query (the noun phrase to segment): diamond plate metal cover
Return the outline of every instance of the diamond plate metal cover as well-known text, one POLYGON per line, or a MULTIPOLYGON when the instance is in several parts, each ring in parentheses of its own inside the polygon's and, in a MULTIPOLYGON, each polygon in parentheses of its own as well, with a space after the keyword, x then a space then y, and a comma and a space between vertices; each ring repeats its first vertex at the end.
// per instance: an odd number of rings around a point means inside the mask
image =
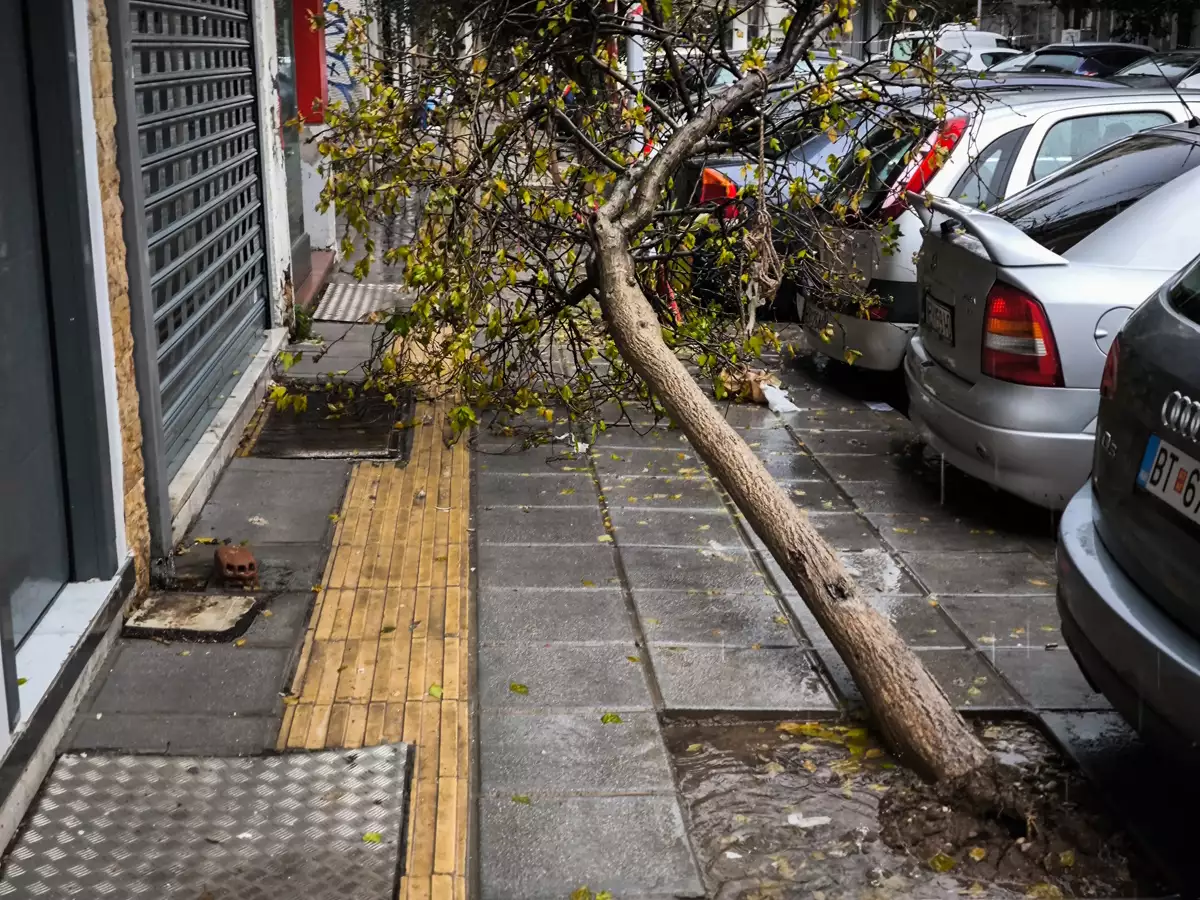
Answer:
POLYGON ((0 897, 192 900, 390 900, 394 895, 405 828, 410 749, 405 745, 387 745, 370 749, 236 758, 201 758, 153 756, 65 755, 59 759, 7 859, 0 880, 0 897))

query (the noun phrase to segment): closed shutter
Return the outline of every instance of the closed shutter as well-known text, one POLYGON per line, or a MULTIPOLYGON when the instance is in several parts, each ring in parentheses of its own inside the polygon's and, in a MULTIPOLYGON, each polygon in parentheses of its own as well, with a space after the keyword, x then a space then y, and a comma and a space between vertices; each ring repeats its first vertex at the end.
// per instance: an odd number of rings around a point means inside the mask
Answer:
POLYGON ((173 475, 220 405, 222 396, 262 340, 267 319, 268 291, 264 260, 263 195, 258 150, 251 0, 130 0, 136 101, 151 284, 168 472, 173 475))

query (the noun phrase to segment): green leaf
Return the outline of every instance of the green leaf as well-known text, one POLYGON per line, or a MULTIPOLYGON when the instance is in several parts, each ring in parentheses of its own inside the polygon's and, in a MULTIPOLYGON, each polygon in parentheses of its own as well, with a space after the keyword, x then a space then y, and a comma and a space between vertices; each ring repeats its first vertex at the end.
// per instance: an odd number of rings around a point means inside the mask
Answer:
POLYGON ((531 798, 527 795, 513 795, 511 799, 513 802, 524 805, 531 805, 531 798))
POLYGON ((435 683, 430 686, 428 691, 429 695, 437 699, 441 699, 443 695, 443 689, 441 685, 435 683))
POLYGON ((377 832, 367 832, 362 835, 362 840, 364 843, 375 844, 382 844, 382 835, 377 832))
POLYGON ((29 679, 22 677, 17 679, 18 686, 22 686, 26 684, 29 679))
POLYGON ((605 543, 613 543, 613 536, 605 534, 607 535, 602 535, 597 538, 598 542, 605 543))
POLYGON ((957 865, 956 860, 944 853, 939 853, 929 860, 929 864, 931 868, 940 873, 945 873, 950 871, 957 865))
POLYGON ((621 724, 623 721, 619 715, 615 713, 610 712, 604 714, 601 718, 602 724, 621 724))
POLYGON ((514 682, 509 685, 510 692, 521 695, 529 695, 529 688, 523 684, 514 682))
POLYGON ((703 745, 700 743, 693 743, 687 747, 687 753, 695 753, 700 751, 703 749, 703 745))

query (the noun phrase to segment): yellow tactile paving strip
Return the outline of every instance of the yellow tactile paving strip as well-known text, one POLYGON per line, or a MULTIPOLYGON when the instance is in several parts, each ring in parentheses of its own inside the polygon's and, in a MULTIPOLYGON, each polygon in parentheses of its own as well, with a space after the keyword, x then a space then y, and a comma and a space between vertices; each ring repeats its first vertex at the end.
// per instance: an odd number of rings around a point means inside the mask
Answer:
POLYGON ((412 457, 407 467, 366 461, 354 467, 279 736, 278 749, 352 748, 404 740, 416 747, 405 867, 399 897, 403 900, 465 900, 470 756, 469 679, 469 452, 463 441, 447 448, 442 438, 443 410, 433 404, 418 404, 412 457))

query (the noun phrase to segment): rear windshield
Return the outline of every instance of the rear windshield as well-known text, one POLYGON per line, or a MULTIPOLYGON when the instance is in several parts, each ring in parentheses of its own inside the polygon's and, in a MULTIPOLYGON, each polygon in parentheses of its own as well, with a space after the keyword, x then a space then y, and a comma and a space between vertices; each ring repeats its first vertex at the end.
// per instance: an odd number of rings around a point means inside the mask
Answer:
POLYGON ((1048 177, 995 208, 992 213, 1013 224, 1049 250, 1061 254, 1097 230, 1125 210, 1165 184, 1200 164, 1200 149, 1190 141, 1175 139, 1164 134, 1144 133, 1110 146, 1048 177))
POLYGON ((1045 71, 1075 73, 1085 55, 1066 52, 1056 52, 1054 53, 1036 54, 1034 58, 1025 68, 1030 71, 1045 71))
POLYGON ((860 162, 840 168, 835 174, 836 185, 831 193, 831 199, 849 206, 860 190, 859 209, 864 213, 870 213, 885 201, 893 181, 910 163, 915 152, 928 138, 934 127, 934 123, 912 116, 898 114, 868 132, 861 146, 870 154, 860 162))
POLYGON ((994 64, 991 68, 992 72, 1015 71, 1021 71, 1030 63, 1035 59, 1035 55, 1031 53, 1025 53, 1010 57, 994 64))
POLYGON ((1168 295, 1168 302, 1180 313, 1196 323, 1200 323, 1200 257, 1187 267, 1179 279, 1170 289, 1168 295))

